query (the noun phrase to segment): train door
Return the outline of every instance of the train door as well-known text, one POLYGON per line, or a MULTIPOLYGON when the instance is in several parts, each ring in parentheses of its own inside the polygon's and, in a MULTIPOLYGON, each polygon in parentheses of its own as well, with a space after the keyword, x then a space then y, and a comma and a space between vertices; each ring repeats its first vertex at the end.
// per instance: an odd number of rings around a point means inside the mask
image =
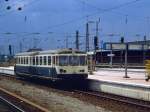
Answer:
POLYGON ((54 56, 52 56, 52 67, 55 67, 56 63, 56 57, 54 56))
POLYGON ((52 62, 51 60, 52 64, 52 70, 51 74, 52 78, 55 78, 56 76, 56 68, 55 70, 56 66, 55 68, 56 64, 56 56, 52 56, 52 62))
POLYGON ((33 73, 33 56, 30 56, 29 59, 29 74, 32 75, 33 73))

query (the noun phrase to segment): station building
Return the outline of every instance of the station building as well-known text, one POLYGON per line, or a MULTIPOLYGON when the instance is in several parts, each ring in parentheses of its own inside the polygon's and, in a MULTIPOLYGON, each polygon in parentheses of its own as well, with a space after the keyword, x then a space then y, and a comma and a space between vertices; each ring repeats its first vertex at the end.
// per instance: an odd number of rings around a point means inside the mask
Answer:
POLYGON ((139 65, 139 67, 144 66, 146 60, 150 59, 150 40, 146 40, 148 41, 138 41, 122 43, 115 43, 107 42, 103 44, 103 49, 97 50, 96 53, 96 64, 100 66, 107 66, 108 64, 108 67, 111 61, 111 57, 112 58, 112 62, 114 66, 124 66, 125 60, 125 53, 127 49, 127 60, 129 66, 134 66, 138 67, 139 65), (128 46, 126 50, 126 45, 128 45, 128 46))

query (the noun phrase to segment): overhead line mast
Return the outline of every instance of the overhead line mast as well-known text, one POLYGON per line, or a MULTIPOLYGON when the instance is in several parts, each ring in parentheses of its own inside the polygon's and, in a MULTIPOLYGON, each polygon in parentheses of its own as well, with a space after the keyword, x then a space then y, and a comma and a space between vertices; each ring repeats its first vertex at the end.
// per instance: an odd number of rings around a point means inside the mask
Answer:
POLYGON ((79 50, 79 31, 77 29, 76 34, 76 49, 79 50))
POLYGON ((90 51, 89 50, 89 23, 87 21, 86 26, 86 52, 90 51))

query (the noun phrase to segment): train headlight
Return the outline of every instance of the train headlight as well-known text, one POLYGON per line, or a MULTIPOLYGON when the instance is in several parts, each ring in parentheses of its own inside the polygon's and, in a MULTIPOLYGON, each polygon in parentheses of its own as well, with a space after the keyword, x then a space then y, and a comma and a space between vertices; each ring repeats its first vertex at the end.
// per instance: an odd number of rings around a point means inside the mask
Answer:
POLYGON ((62 69, 60 69, 60 73, 66 73, 66 70, 62 69))
POLYGON ((66 73, 66 70, 64 70, 64 73, 66 73))
POLYGON ((60 69, 60 73, 63 73, 63 69, 60 69))
POLYGON ((85 70, 80 70, 80 72, 85 72, 85 70))

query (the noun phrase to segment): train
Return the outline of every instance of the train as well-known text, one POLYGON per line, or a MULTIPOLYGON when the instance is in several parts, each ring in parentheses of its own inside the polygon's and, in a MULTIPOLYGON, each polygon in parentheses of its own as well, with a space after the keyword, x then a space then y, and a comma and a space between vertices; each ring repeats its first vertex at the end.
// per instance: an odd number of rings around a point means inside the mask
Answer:
POLYGON ((38 78, 54 80, 65 79, 85 79, 89 76, 88 75, 87 54, 85 52, 77 50, 71 49, 60 49, 56 50, 38 51, 27 52, 19 53, 15 55, 16 61, 15 68, 14 66, 14 71, 17 77, 23 78, 26 77, 38 78))

